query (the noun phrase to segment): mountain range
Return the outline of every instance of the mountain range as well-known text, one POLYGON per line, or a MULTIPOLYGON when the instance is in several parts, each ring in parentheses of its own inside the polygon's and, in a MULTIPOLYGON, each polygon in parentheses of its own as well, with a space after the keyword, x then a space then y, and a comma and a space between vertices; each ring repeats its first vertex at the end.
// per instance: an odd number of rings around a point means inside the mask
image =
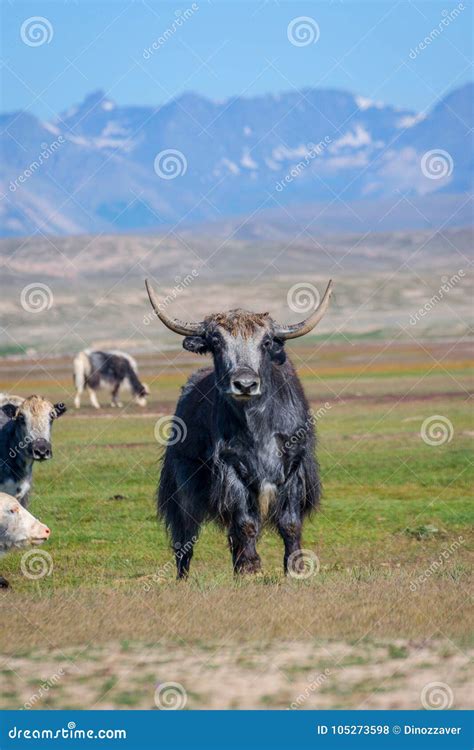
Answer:
POLYGON ((473 159, 472 141, 474 84, 467 84, 449 93, 428 112, 420 113, 387 105, 343 91, 314 89, 248 98, 238 97, 215 102, 190 92, 158 107, 119 106, 99 90, 47 123, 24 111, 1 115, 0 214, 2 236, 87 234, 149 231, 200 224, 234 222, 238 227, 236 217, 266 215, 269 222, 283 223, 288 216, 316 217, 314 206, 331 206, 334 227, 338 222, 338 211, 345 217, 344 230, 364 229, 364 207, 370 206, 371 224, 379 222, 403 202, 413 207, 409 217, 398 209, 396 229, 408 228, 416 215, 420 226, 463 226, 473 218, 464 197, 472 191, 473 159))

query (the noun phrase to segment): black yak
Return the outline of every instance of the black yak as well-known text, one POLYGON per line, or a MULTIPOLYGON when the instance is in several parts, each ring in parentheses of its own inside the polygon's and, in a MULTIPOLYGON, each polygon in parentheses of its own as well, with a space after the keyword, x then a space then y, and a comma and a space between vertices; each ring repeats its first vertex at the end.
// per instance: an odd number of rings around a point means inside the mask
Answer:
POLYGON ((214 366, 195 372, 184 387, 176 409, 171 436, 166 449, 158 492, 158 510, 171 535, 179 578, 187 576, 200 525, 207 520, 218 521, 227 532, 235 573, 256 572, 262 567, 256 546, 263 524, 268 523, 277 529, 284 542, 284 572, 300 554, 303 519, 320 503, 321 486, 315 452, 314 419, 296 372, 284 349, 285 340, 300 337, 314 329, 328 309, 332 288, 331 281, 319 306, 305 321, 291 325, 279 325, 266 313, 260 314, 239 310, 210 315, 197 324, 168 318, 150 285, 146 282, 149 298, 157 316, 169 329, 183 336, 183 348, 198 354, 212 354, 214 366))

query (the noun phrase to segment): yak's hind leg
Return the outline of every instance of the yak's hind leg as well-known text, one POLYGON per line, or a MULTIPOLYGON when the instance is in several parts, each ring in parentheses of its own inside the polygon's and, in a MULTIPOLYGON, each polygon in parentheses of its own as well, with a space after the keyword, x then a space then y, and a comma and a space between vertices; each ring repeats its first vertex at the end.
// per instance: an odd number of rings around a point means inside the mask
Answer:
POLYGON ((88 392, 90 401, 92 406, 96 409, 100 409, 100 404, 97 397, 95 390, 89 386, 88 387, 88 392))
POLYGON ((163 467, 158 494, 158 503, 159 513, 164 519, 171 538, 176 563, 178 579, 187 578, 189 571, 195 543, 198 539, 200 527, 203 519, 205 485, 203 472, 192 463, 185 460, 178 460, 174 461, 166 457, 163 467))

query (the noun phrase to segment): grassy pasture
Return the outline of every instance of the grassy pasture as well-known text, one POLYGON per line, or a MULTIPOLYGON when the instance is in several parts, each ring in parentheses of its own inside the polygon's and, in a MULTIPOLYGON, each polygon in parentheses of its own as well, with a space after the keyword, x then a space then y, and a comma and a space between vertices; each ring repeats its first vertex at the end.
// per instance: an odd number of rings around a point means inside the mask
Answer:
MULTIPOLYGON (((468 704, 466 666, 471 649, 469 617, 473 528, 472 487, 472 440, 474 429, 469 404, 472 382, 467 344, 449 342, 351 341, 329 345, 316 338, 290 349, 318 419, 319 455, 325 492, 322 510, 304 526, 304 547, 318 554, 320 571, 304 581, 282 577, 282 545, 276 534, 265 532, 259 546, 265 572, 253 579, 233 580, 225 536, 213 526, 206 527, 196 548, 189 583, 175 583, 172 558, 163 528, 156 522, 153 497, 159 474, 160 446, 153 435, 157 419, 172 412, 180 387, 199 362, 184 353, 171 352, 141 359, 141 369, 153 393, 145 411, 129 403, 120 411, 106 407, 95 413, 86 402, 79 413, 71 411, 55 425, 53 462, 36 467, 31 510, 52 528, 52 537, 45 549, 52 555, 52 573, 34 581, 22 574, 18 552, 2 560, 1 573, 11 581, 11 589, 0 594, 2 612, 9 626, 0 635, 2 662, 0 701, 3 706, 22 706, 37 684, 62 665, 67 673, 36 707, 153 707, 153 685, 159 680, 177 680, 187 685, 188 707, 285 707, 296 699, 315 672, 332 672, 305 700, 304 707, 419 707, 420 689, 426 682, 443 679, 453 688, 456 708, 468 704), (429 445, 419 436, 424 419, 438 415, 450 420, 453 438, 441 445, 429 445), (231 674, 230 687, 217 689, 225 677, 213 680, 213 671, 231 674), (268 666, 260 658, 263 647, 274 655, 268 666)), ((66 358, 25 363, 12 360, 0 362, 0 389, 26 395, 35 391, 72 404, 71 368, 66 358)))

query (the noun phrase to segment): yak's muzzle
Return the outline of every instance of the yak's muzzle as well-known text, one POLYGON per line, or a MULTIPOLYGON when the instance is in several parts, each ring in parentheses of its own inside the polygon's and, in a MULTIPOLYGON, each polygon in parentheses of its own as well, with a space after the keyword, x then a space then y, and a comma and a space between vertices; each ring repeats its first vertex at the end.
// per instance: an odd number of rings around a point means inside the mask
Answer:
POLYGON ((233 397, 238 398, 250 398, 261 394, 261 382, 259 376, 250 369, 242 369, 234 374, 231 378, 230 385, 230 392, 233 397))
POLYGON ((52 458, 52 448, 50 442, 43 438, 38 438, 32 442, 31 447, 31 451, 33 459, 38 461, 42 461, 47 460, 52 458))

